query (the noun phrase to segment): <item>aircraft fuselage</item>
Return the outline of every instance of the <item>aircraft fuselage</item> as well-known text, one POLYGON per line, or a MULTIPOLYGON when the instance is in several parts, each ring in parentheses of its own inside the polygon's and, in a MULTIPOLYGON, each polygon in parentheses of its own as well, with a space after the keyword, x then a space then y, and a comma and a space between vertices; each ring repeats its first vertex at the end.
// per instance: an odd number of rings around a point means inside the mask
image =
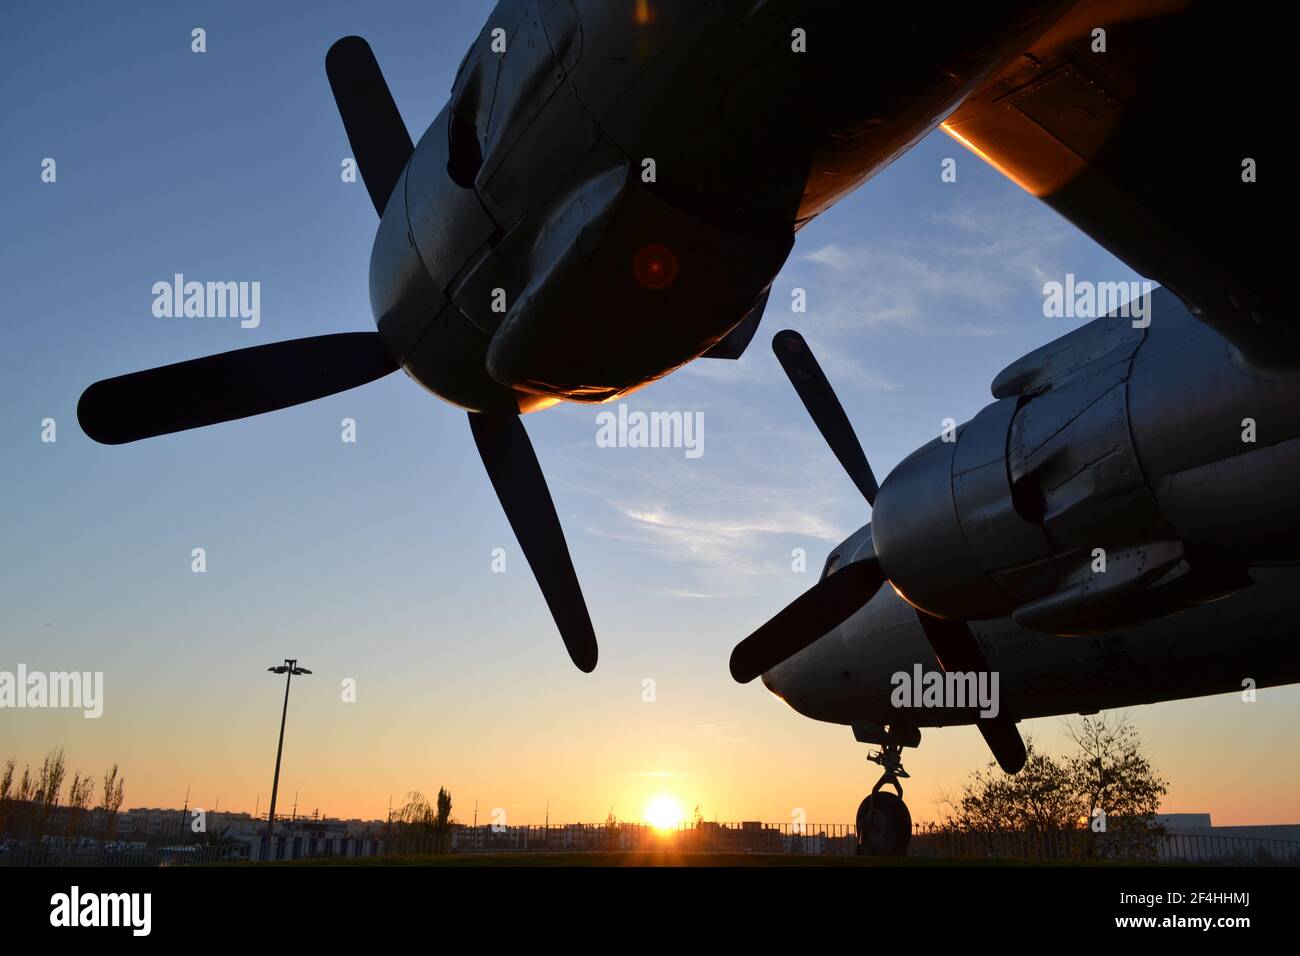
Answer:
MULTIPOLYGON (((1160 620, 1087 637, 1063 637, 1027 630, 1009 619, 969 622, 991 667, 998 672, 999 708, 1014 719, 1077 714, 1300 682, 1300 655, 1295 642, 1295 621, 1300 618, 1300 569, 1269 568, 1256 571, 1254 586, 1226 600, 1194 608, 1160 620)), ((800 714, 821 721, 878 728, 901 725, 919 728, 971 724, 975 718, 969 709, 894 707, 895 674, 912 674, 917 664, 928 674, 941 670, 914 610, 888 586, 852 618, 796 656, 763 675, 764 684, 800 714)))

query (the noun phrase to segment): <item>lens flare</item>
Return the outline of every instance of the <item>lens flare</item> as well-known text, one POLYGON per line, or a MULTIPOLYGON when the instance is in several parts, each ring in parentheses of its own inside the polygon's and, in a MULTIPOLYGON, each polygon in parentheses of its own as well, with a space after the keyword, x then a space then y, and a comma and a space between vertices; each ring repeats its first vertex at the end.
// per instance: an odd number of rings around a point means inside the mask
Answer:
POLYGON ((640 250, 636 255, 633 262, 633 271, 638 283, 647 289, 656 290, 667 288, 676 280, 679 269, 678 257, 672 250, 662 245, 648 245, 640 250))

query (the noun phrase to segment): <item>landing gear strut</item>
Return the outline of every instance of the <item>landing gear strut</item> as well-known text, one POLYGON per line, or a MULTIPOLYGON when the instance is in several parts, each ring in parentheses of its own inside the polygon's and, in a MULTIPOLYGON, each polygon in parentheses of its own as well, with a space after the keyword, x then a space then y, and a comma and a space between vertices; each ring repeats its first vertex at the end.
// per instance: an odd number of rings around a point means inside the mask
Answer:
POLYGON ((860 805, 857 814, 858 855, 905 855, 911 837, 912 825, 910 814, 902 799, 903 791, 900 779, 909 777, 901 763, 902 744, 884 743, 880 751, 869 754, 867 759, 883 767, 883 773, 870 794, 860 805), (894 787, 896 794, 881 790, 887 785, 894 787))

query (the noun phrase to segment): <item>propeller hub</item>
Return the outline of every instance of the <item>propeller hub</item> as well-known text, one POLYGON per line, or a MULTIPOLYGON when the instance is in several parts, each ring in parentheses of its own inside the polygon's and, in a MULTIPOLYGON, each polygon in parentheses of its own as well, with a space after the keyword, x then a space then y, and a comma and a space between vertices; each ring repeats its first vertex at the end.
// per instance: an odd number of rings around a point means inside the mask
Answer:
POLYGON ((968 542, 955 505, 955 487, 961 482, 953 477, 954 455, 958 442, 940 438, 934 439, 903 460, 885 480, 878 493, 872 516, 874 546, 883 570, 894 587, 912 606, 939 617, 965 620, 1004 616, 1010 612, 1010 596, 984 572, 968 542))

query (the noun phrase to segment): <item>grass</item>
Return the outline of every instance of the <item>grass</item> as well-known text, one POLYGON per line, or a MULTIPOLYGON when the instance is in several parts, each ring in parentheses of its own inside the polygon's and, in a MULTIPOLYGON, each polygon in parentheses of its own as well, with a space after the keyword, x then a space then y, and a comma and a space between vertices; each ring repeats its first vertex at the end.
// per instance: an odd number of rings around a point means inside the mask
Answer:
POLYGON ((1050 861, 873 857, 710 852, 638 851, 607 851, 563 852, 528 851, 351 858, 326 858, 250 865, 285 867, 437 867, 460 868, 527 867, 767 867, 805 868, 810 867, 997 867, 1108 865, 1075 861, 1050 861))

